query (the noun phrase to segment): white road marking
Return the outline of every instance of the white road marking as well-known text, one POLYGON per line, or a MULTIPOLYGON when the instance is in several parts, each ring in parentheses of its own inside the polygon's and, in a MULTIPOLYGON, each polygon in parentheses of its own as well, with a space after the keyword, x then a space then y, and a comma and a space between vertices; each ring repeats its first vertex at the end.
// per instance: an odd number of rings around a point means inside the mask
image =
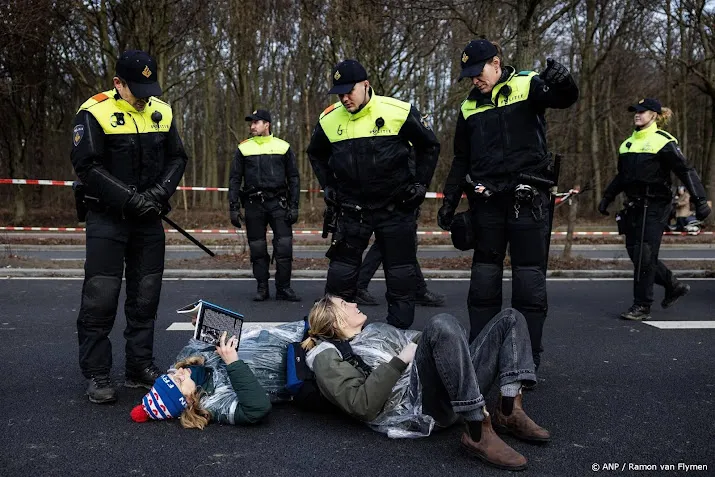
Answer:
POLYGON ((645 324, 660 329, 715 329, 715 321, 644 321, 645 324))

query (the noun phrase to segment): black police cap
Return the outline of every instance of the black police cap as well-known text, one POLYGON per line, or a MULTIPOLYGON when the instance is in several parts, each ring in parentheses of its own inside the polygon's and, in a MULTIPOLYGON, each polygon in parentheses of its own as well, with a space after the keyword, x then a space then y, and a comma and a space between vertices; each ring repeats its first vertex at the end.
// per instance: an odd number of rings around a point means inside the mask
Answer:
POLYGON ((132 94, 138 98, 146 98, 152 96, 161 96, 163 92, 158 82, 158 70, 156 61, 146 52, 139 50, 127 50, 121 54, 116 63, 116 76, 126 81, 132 94))
POLYGON ((256 109, 251 114, 246 116, 245 119, 247 121, 262 120, 271 123, 271 116, 269 111, 260 109, 256 109))
POLYGON ((662 111, 662 106, 660 102, 656 99, 652 98, 645 98, 640 100, 637 104, 632 105, 628 107, 628 112, 641 112, 649 110, 660 114, 662 111))
POLYGON ((337 64, 332 71, 332 77, 333 87, 329 90, 328 94, 348 94, 357 82, 368 80, 367 73, 363 66, 358 61, 351 59, 347 59, 337 64))
POLYGON ((460 62, 462 69, 459 79, 478 76, 481 74, 485 64, 498 54, 496 46, 486 39, 471 40, 464 49, 461 58, 460 62))

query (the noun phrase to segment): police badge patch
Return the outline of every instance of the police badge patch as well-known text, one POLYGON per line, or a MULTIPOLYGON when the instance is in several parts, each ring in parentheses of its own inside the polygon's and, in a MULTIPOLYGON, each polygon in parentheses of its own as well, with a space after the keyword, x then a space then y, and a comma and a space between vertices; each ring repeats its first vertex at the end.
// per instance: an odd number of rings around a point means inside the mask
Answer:
POLYGON ((79 144, 83 136, 84 132, 84 126, 82 125, 78 125, 74 127, 73 132, 73 143, 75 147, 79 144))

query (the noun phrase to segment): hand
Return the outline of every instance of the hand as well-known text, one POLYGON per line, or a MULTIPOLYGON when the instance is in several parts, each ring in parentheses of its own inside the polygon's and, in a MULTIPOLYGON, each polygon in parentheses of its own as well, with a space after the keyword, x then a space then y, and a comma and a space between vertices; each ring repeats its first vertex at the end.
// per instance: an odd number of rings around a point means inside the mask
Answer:
POLYGON ((410 343, 401 350, 401 352, 396 356, 405 363, 409 365, 414 359, 417 347, 417 344, 413 343, 410 343))
POLYGON ((454 215, 454 208, 450 205, 444 203, 438 212, 438 226, 442 229, 446 231, 450 230, 451 225, 454 215))
POLYGON ((551 58, 547 58, 547 67, 540 75, 540 76, 544 82, 550 85, 554 85, 562 83, 568 78, 569 72, 567 68, 561 64, 557 62, 551 58))
POLYGON ((299 214, 299 209, 300 208, 296 207, 295 208, 291 208, 286 214, 286 219, 291 225, 295 224, 298 220, 299 214))
POLYGON ((603 197, 598 206, 598 210, 602 215, 606 216, 610 215, 607 209, 611 202, 611 200, 607 198, 603 197))
POLYGON ((696 209, 695 214, 697 219, 701 221, 705 219, 709 216, 711 212, 711 208, 708 204, 706 199, 700 199, 696 204, 696 209))
POLYGON ((231 210, 230 211, 230 220, 232 224, 233 225, 238 228, 242 228, 242 223, 243 217, 242 217, 239 209, 233 209, 231 210))
POLYGON ((222 359, 226 365, 228 365, 238 360, 238 354, 236 349, 237 339, 235 335, 230 338, 227 337, 228 332, 223 332, 220 339, 220 344, 216 346, 216 352, 222 359))
POLYGON ((335 190, 330 186, 325 186, 323 190, 324 194, 324 200, 327 205, 332 206, 336 205, 337 201, 337 195, 335 190))
POLYGON ((159 204, 168 203, 170 197, 168 191, 164 187, 159 184, 155 184, 155 185, 147 189, 142 194, 146 199, 151 200, 159 204))
POLYGON ((131 214, 136 217, 150 218, 153 217, 159 217, 162 212, 162 206, 154 201, 146 198, 143 194, 137 193, 135 189, 132 189, 133 193, 126 203, 124 208, 131 214))
POLYGON ((409 185, 404 189, 400 195, 400 201, 402 205, 408 208, 416 208, 424 201, 426 194, 427 189, 425 185, 420 183, 415 183, 409 185))

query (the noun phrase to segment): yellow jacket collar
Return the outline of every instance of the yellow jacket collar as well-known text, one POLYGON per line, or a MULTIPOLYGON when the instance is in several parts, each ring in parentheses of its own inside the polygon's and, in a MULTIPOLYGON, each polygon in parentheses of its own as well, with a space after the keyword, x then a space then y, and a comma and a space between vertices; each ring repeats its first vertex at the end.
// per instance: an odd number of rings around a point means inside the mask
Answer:
POLYGON ((253 136, 252 138, 256 143, 260 144, 264 144, 272 140, 274 135, 270 134, 267 136, 253 136))
POLYGON ((374 94, 372 87, 370 87, 369 90, 370 98, 367 104, 358 112, 350 115, 350 120, 356 120, 364 116, 367 116, 375 103, 379 102, 378 96, 374 94))
POLYGON ((651 125, 646 128, 638 130, 634 130, 632 137, 635 139, 643 139, 648 136, 654 134, 658 129, 656 122, 654 121, 651 125))
POLYGON ((121 110, 130 113, 141 114, 146 111, 148 107, 148 102, 144 109, 144 111, 138 111, 129 103, 125 100, 121 98, 121 97, 116 89, 109 91, 108 96, 113 99, 117 107, 121 110))

